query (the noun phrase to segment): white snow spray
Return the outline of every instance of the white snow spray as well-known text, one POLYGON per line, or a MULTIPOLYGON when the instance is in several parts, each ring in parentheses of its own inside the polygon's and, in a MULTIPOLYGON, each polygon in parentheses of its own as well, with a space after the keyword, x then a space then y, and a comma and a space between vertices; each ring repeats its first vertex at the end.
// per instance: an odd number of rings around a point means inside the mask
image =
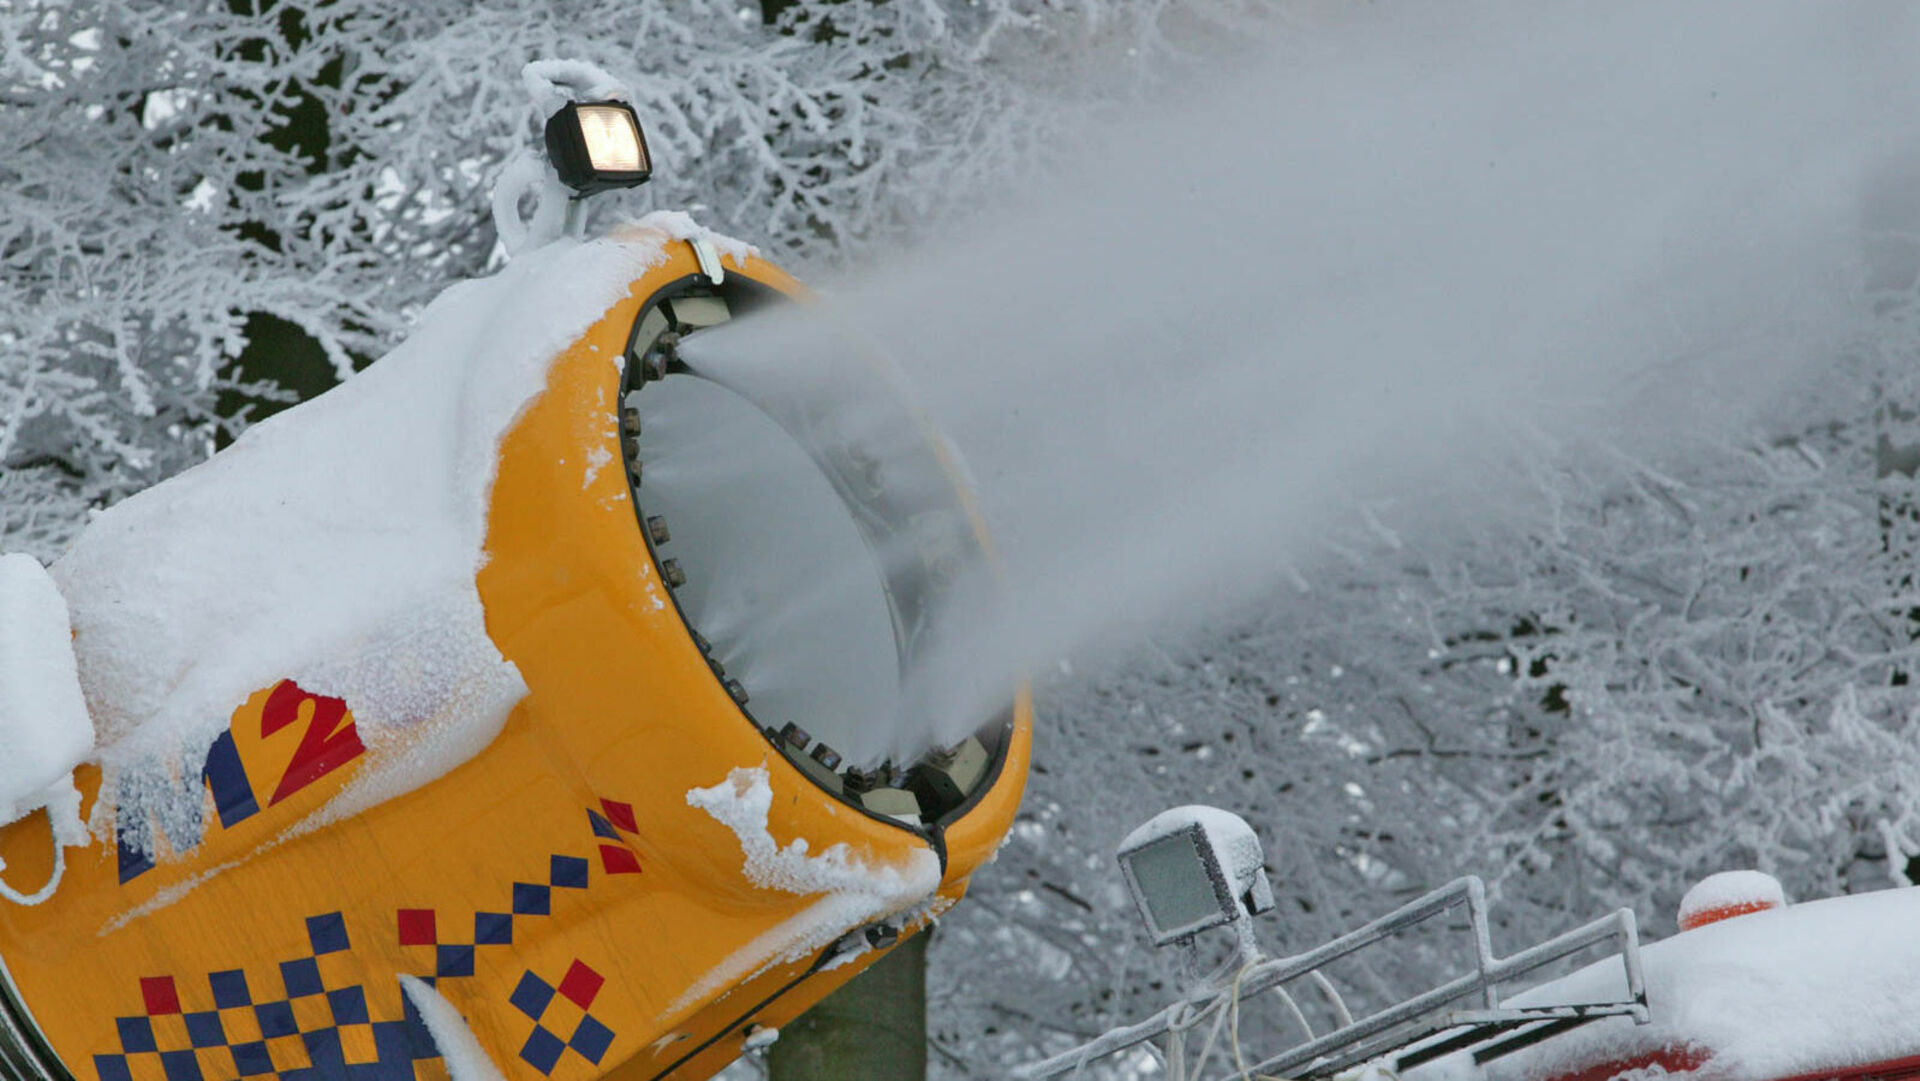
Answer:
MULTIPOLYGON (((929 245, 832 291, 831 320, 794 306, 690 338, 681 354, 695 370, 743 387, 845 348, 845 326, 879 347, 968 463, 1005 573, 996 603, 948 613, 938 649, 911 662, 890 717, 872 719, 851 758, 905 755, 961 735, 1002 708, 1017 674, 1072 652, 1125 643, 1152 629, 1191 624, 1274 589, 1357 503, 1385 503, 1420 528, 1483 520, 1520 486, 1503 463, 1601 440, 1640 453, 1727 431, 1860 324, 1862 208, 1912 156, 1920 14, 1894 4, 1608 2, 1348 5, 1304 26, 1271 59, 1092 139, 1097 149, 960 237, 929 245)), ((773 533, 742 558, 780 558, 773 533)))

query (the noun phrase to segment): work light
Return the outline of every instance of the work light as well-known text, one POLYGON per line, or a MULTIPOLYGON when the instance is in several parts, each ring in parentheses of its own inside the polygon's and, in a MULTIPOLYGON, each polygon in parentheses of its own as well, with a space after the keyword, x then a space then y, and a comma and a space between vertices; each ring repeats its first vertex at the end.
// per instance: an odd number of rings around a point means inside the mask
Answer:
POLYGON ((1116 854, 1133 897, 1157 946, 1190 939, 1199 932, 1270 910, 1274 900, 1262 866, 1263 857, 1257 837, 1245 821, 1228 812, 1204 806, 1186 806, 1165 811, 1131 833, 1121 844, 1116 854))
POLYGON ((622 102, 610 101, 594 103, 569 103, 548 119, 545 131, 546 151, 562 182, 581 195, 644 184, 650 177, 651 165, 643 133, 632 107, 622 102))

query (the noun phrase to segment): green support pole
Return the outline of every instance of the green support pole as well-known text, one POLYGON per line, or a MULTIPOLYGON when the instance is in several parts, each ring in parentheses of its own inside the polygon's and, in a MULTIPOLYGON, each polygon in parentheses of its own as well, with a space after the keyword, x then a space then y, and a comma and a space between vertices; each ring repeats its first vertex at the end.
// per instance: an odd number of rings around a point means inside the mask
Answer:
POLYGON ((769 1081, 925 1081, 927 1052, 926 1017, 926 952, 931 932, 918 934, 897 945, 871 967, 787 1026, 769 1052, 769 1081))

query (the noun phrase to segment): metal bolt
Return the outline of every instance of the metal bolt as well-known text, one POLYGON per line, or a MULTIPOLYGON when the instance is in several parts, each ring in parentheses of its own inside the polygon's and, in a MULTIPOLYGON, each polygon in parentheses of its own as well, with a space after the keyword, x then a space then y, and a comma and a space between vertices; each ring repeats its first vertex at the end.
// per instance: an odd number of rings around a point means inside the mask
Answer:
POLYGON ((637 433, 629 433, 622 439, 622 447, 628 460, 637 461, 640 453, 639 437, 637 433))
POLYGON ((637 487, 641 486, 643 475, 643 465, 639 458, 631 458, 628 465, 628 472, 633 486, 637 487))
POLYGON ((679 336, 671 332, 662 334, 657 341, 657 347, 642 358, 641 373, 643 381, 655 381, 663 379, 667 373, 671 358, 679 336))
POLYGON ((643 431, 639 408, 628 406, 621 411, 621 424, 623 432, 630 436, 638 436, 643 431))
POLYGON ((736 704, 745 705, 749 700, 748 694, 743 685, 736 679, 726 679, 723 685, 736 704))
POLYGON ((646 518, 646 525, 652 541, 655 545, 668 543, 671 539, 671 534, 664 516, 657 515, 646 518))
POLYGON ((823 742, 814 747, 811 757, 829 770, 837 770, 842 761, 842 757, 823 742))
POLYGON ((847 791, 859 793, 867 792, 881 786, 884 776, 880 771, 870 771, 852 767, 842 776, 847 791))
POLYGON ((686 576, 675 558, 662 561, 661 567, 662 575, 670 587, 678 588, 686 583, 686 576))
POLYGON ((789 722, 780 731, 781 738, 797 749, 804 749, 811 740, 810 735, 795 723, 789 722))
POLYGON ((899 929, 891 925, 883 923, 869 926, 865 930, 865 937, 869 945, 876 949, 887 949, 897 942, 899 935, 899 929))

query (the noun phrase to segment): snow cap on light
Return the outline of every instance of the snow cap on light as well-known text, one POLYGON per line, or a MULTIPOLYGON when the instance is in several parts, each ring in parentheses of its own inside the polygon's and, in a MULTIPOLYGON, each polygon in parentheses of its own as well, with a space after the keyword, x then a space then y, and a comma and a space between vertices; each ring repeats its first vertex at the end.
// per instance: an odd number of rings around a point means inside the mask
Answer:
POLYGON ((1737 870, 1710 875, 1689 889, 1682 899, 1678 913, 1678 927, 1683 931, 1749 913, 1784 908, 1788 904, 1781 883, 1772 876, 1756 870, 1737 870))
POLYGON ((1264 870, 1264 854, 1256 833, 1245 820, 1228 811, 1204 805, 1187 805, 1165 810, 1131 832, 1115 851, 1132 895, 1158 945, 1190 938, 1196 932, 1271 910, 1274 901, 1264 870))
POLYGON ((630 103, 635 99, 630 84, 590 61, 570 58, 531 61, 522 67, 522 82, 542 121, 574 101, 598 101, 613 100, 630 103))

